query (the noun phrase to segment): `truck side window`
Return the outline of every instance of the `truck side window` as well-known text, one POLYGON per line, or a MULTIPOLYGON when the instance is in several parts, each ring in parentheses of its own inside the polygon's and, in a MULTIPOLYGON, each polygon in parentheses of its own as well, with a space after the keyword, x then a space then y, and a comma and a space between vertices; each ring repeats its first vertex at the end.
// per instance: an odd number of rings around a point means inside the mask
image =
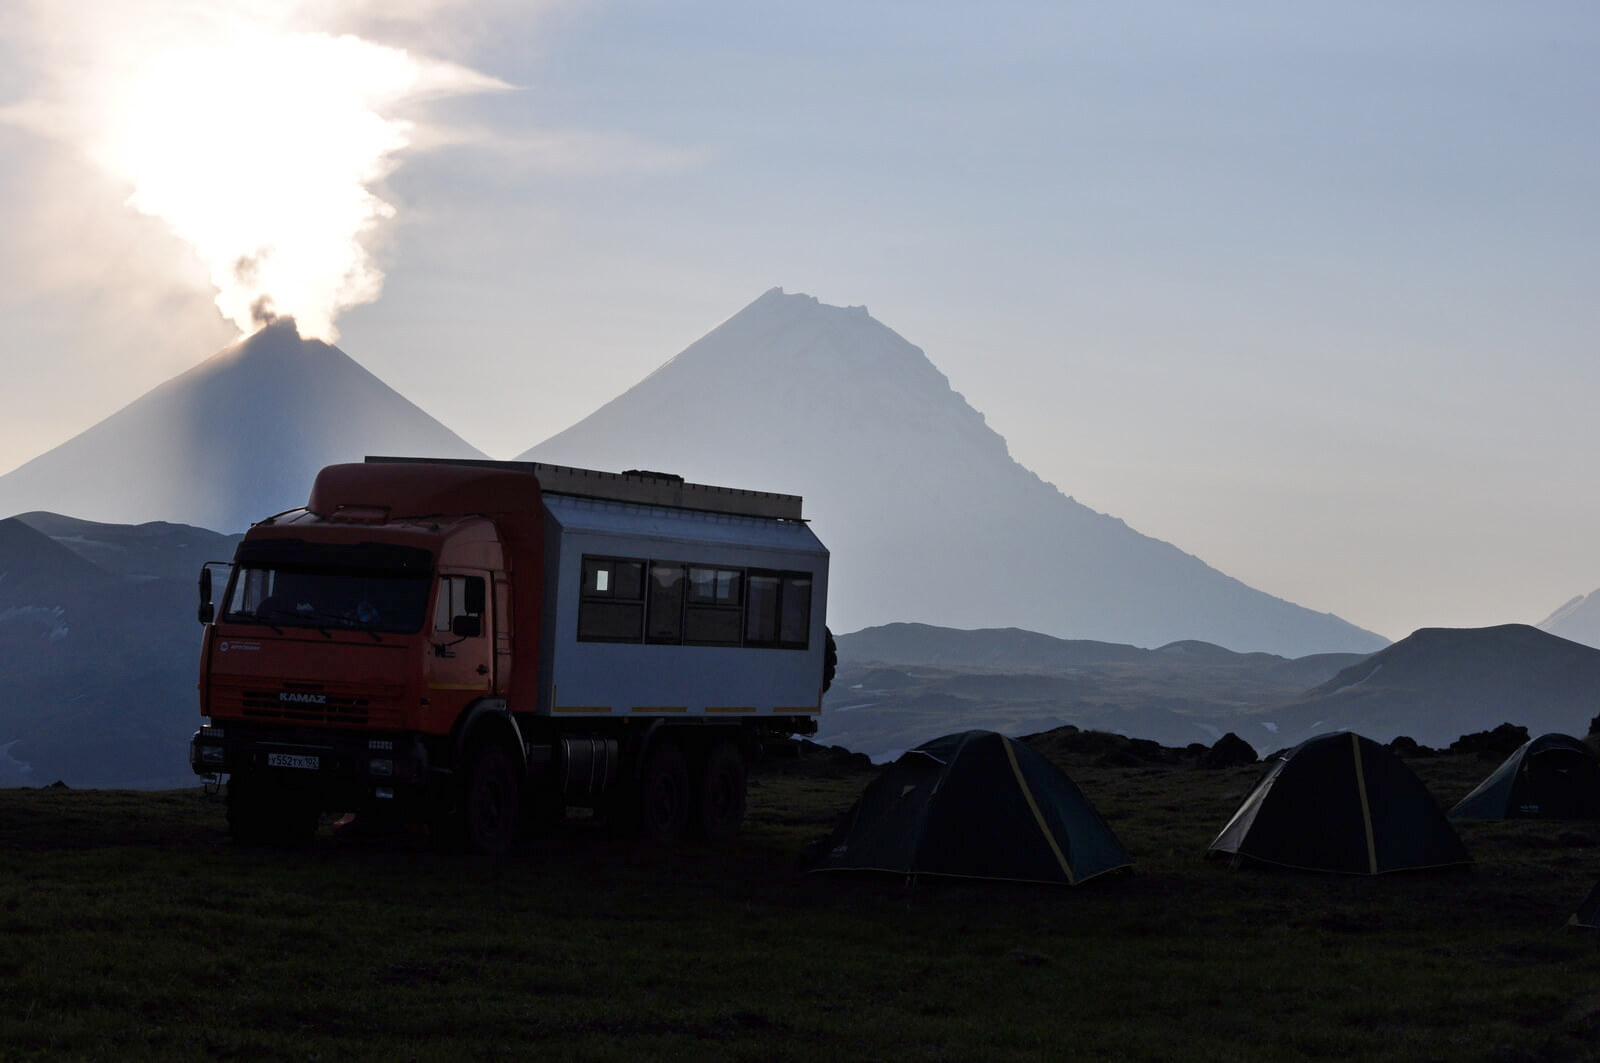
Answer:
POLYGON ((444 575, 440 579, 434 622, 434 631, 442 633, 452 631, 454 618, 464 616, 475 616, 481 618, 485 593, 483 578, 478 576, 444 575))
POLYGON ((770 645, 778 641, 781 577, 773 573, 750 572, 748 578, 748 605, 746 615, 745 644, 770 645))
POLYGON ((644 616, 644 562, 638 560, 584 557, 582 565, 582 586, 579 605, 578 638, 583 641, 641 641, 644 616))
POLYGON ((687 577, 683 564, 651 563, 647 625, 647 641, 674 644, 681 642, 683 630, 683 609, 687 577))
POLYGON ((745 630, 745 645, 793 648, 806 648, 809 639, 810 607, 812 579, 809 574, 751 571, 747 578, 747 604, 745 630))
POLYGON ((735 646, 740 645, 743 597, 743 572, 738 570, 691 567, 689 571, 688 603, 685 611, 684 642, 735 646))
POLYGON ((788 574, 783 577, 779 634, 779 643, 787 647, 807 648, 809 643, 811 598, 813 580, 810 574, 788 574))

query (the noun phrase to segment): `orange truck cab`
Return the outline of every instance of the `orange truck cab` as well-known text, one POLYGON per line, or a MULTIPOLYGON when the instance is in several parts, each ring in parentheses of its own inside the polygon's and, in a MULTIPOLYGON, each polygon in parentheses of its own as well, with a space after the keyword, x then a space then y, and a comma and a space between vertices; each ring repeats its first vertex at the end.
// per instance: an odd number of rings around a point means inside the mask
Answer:
POLYGON ((226 781, 229 829, 238 842, 293 842, 310 836, 323 812, 377 813, 427 822, 439 838, 501 853, 522 828, 573 806, 595 808, 613 824, 668 841, 689 832, 721 840, 735 835, 743 818, 747 760, 771 737, 813 733, 833 667, 832 639, 824 624, 828 553, 801 517, 799 497, 696 485, 656 472, 604 473, 536 463, 372 458, 322 470, 305 506, 253 524, 230 563, 208 563, 201 571, 201 726, 190 743, 195 772, 226 781), (213 601, 213 568, 227 570, 220 601, 213 601))

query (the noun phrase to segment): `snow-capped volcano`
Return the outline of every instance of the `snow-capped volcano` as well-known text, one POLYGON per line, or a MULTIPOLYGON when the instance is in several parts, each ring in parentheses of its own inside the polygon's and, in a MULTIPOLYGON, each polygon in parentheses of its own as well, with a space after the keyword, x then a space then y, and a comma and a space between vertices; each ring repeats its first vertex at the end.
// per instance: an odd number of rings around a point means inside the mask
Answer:
POLYGON ((304 504, 316 471, 329 463, 357 460, 370 453, 410 453, 449 457, 482 457, 480 453, 334 346, 300 337, 291 319, 283 318, 164 384, 82 433, 0 478, 0 516, 40 509, 92 520, 131 524, 160 520, 232 532, 275 512, 304 504))
POLYGON ((1600 589, 1585 595, 1580 595, 1570 600, 1536 626, 1542 630, 1569 640, 1600 649, 1600 589))
POLYGON ((921 351, 859 307, 841 308, 774 288, 590 417, 527 451, 522 459, 616 470, 641 467, 673 472, 695 481, 804 495, 806 514, 832 552, 828 615, 836 631, 905 620, 961 628, 1020 627, 1053 635, 1153 647, 1188 638, 1285 656, 1380 649, 1386 640, 1328 614, 1317 613, 1247 587, 1170 544, 1149 538, 1061 493, 1012 459, 1004 441, 921 351))

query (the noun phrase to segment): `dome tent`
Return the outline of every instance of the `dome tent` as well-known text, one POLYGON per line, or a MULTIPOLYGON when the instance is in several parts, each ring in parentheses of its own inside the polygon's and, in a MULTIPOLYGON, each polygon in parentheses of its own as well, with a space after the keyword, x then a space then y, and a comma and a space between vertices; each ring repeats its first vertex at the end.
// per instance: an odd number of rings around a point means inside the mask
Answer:
POLYGON ((1355 874, 1373 874, 1471 863, 1469 855, 1424 785, 1398 757, 1371 740, 1347 731, 1311 737, 1274 760, 1208 849, 1208 855, 1226 854, 1293 868, 1355 874))
POLYGON ((913 877, 924 875, 1075 885, 1099 874, 1132 865, 1128 854, 1104 820, 1067 775, 1033 748, 992 731, 969 731, 932 740, 904 754, 869 784, 829 841, 813 872, 882 871, 913 877))
POLYGON ((1578 739, 1552 732, 1525 742, 1449 812, 1451 818, 1499 819, 1503 818, 1600 819, 1600 760, 1591 748, 1578 739))
POLYGON ((1567 926, 1589 929, 1600 929, 1600 882, 1597 882, 1586 897, 1569 917, 1567 926))

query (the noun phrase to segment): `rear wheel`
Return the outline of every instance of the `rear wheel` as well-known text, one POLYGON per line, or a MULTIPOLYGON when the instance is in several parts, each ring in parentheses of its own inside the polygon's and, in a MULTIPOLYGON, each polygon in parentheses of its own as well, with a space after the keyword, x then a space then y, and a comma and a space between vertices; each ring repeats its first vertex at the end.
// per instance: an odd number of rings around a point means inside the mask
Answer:
POLYGON ((638 823, 642 834, 650 840, 663 843, 677 841, 689 826, 691 793, 688 765, 681 748, 671 739, 661 739, 651 750, 644 764, 640 779, 638 823))
POLYGON ((698 789, 695 823, 698 834, 712 842, 729 842, 738 835, 746 809, 747 772, 743 755, 733 742, 721 741, 712 746, 705 759, 698 789))
POLYGON ((823 690, 824 694, 829 690, 836 674, 838 657, 836 643, 830 629, 825 627, 823 690))

